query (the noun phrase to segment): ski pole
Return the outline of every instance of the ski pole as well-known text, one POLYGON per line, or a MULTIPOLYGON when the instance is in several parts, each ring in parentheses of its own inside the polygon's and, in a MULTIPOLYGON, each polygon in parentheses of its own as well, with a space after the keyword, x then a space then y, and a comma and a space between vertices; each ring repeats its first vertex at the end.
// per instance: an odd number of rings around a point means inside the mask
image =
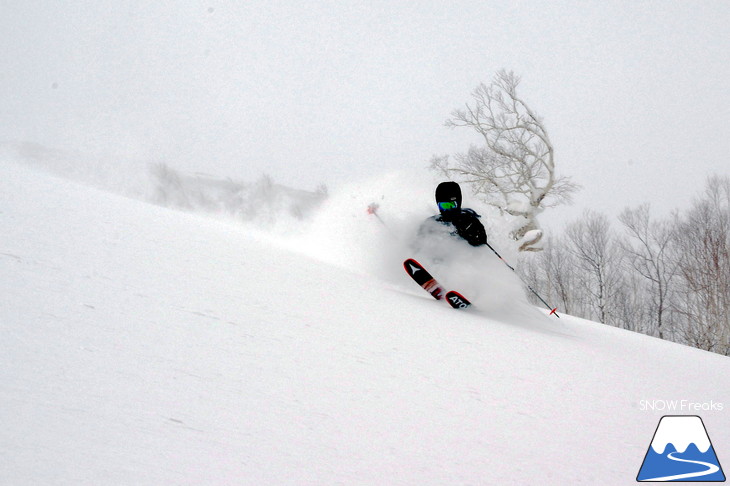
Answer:
POLYGON ((489 249, 509 268, 518 276, 522 282, 550 311, 550 315, 554 314, 557 318, 561 318, 557 313, 557 307, 554 308, 547 303, 531 286, 527 284, 517 272, 515 268, 505 261, 503 257, 487 242, 485 243, 489 249))
POLYGON ((393 231, 382 219, 377 212, 379 205, 376 203, 371 203, 368 207, 367 209, 367 213, 370 214, 374 215, 378 220, 386 229, 391 235, 392 236, 396 237, 395 233, 393 231))

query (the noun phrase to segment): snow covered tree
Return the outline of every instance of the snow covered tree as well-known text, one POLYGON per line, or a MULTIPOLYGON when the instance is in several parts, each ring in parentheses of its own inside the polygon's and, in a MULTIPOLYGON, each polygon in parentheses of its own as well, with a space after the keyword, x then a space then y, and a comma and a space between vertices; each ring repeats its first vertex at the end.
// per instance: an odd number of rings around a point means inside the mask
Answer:
POLYGON ((519 242, 519 251, 538 251, 542 249, 537 246, 542 237, 542 231, 539 227, 537 216, 546 207, 568 201, 571 195, 578 187, 567 178, 557 177, 555 169, 554 148, 542 121, 517 94, 517 87, 521 79, 513 73, 501 70, 490 85, 481 84, 472 93, 473 104, 467 103, 465 108, 454 111, 445 125, 452 128, 465 127, 475 130, 483 138, 484 146, 472 145, 467 152, 455 155, 453 165, 448 156, 434 157, 431 162, 432 168, 448 176, 470 184, 474 193, 487 203, 518 219, 510 237, 519 242))

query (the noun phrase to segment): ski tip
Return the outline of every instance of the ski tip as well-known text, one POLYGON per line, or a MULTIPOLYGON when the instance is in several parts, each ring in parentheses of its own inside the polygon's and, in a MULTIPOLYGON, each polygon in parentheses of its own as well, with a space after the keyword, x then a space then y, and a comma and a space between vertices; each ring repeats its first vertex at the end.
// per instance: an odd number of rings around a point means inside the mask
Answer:
POLYGON ((413 275, 414 272, 413 267, 420 268, 422 268, 420 264, 415 260, 411 258, 404 260, 403 265, 405 269, 409 275, 413 275))
POLYGON ((416 271, 421 270, 425 271, 422 265, 416 260, 412 258, 408 258, 402 263, 405 269, 409 275, 413 276, 416 271))
POLYGON ((466 309, 471 306, 471 302, 459 293, 453 290, 446 293, 446 300, 453 308, 458 309, 466 309))

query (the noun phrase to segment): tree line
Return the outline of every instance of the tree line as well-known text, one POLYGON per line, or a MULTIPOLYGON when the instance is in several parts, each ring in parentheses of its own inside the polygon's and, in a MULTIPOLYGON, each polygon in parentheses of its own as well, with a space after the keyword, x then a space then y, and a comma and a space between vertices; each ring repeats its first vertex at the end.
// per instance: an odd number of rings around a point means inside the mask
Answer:
POLYGON ((704 190, 686 210, 675 212, 664 218, 653 218, 649 204, 624 209, 614 225, 605 214, 588 211, 578 220, 568 225, 566 231, 560 236, 551 235, 543 240, 543 251, 524 258, 521 271, 526 281, 550 302, 554 302, 565 313, 730 356, 730 177, 715 175, 707 180, 704 190))

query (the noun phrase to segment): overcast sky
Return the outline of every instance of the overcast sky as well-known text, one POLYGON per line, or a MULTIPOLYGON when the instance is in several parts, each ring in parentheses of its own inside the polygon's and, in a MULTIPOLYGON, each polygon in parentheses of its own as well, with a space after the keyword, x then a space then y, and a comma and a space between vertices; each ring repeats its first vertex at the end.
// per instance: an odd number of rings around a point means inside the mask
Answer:
POLYGON ((523 78, 518 92, 543 119, 555 145, 558 170, 584 186, 570 215, 583 208, 614 210, 646 201, 663 211, 686 206, 710 173, 730 174, 730 1, 485 1, 290 1, 60 1, 0 0, 0 62, 0 141, 19 140, 120 158, 165 161, 175 168, 246 180, 267 172, 277 181, 309 190, 323 182, 333 186, 397 168, 424 168, 433 154, 452 154, 480 141, 472 132, 449 130, 442 125, 451 112, 465 103, 478 83, 490 81, 498 69, 512 70, 523 78))

